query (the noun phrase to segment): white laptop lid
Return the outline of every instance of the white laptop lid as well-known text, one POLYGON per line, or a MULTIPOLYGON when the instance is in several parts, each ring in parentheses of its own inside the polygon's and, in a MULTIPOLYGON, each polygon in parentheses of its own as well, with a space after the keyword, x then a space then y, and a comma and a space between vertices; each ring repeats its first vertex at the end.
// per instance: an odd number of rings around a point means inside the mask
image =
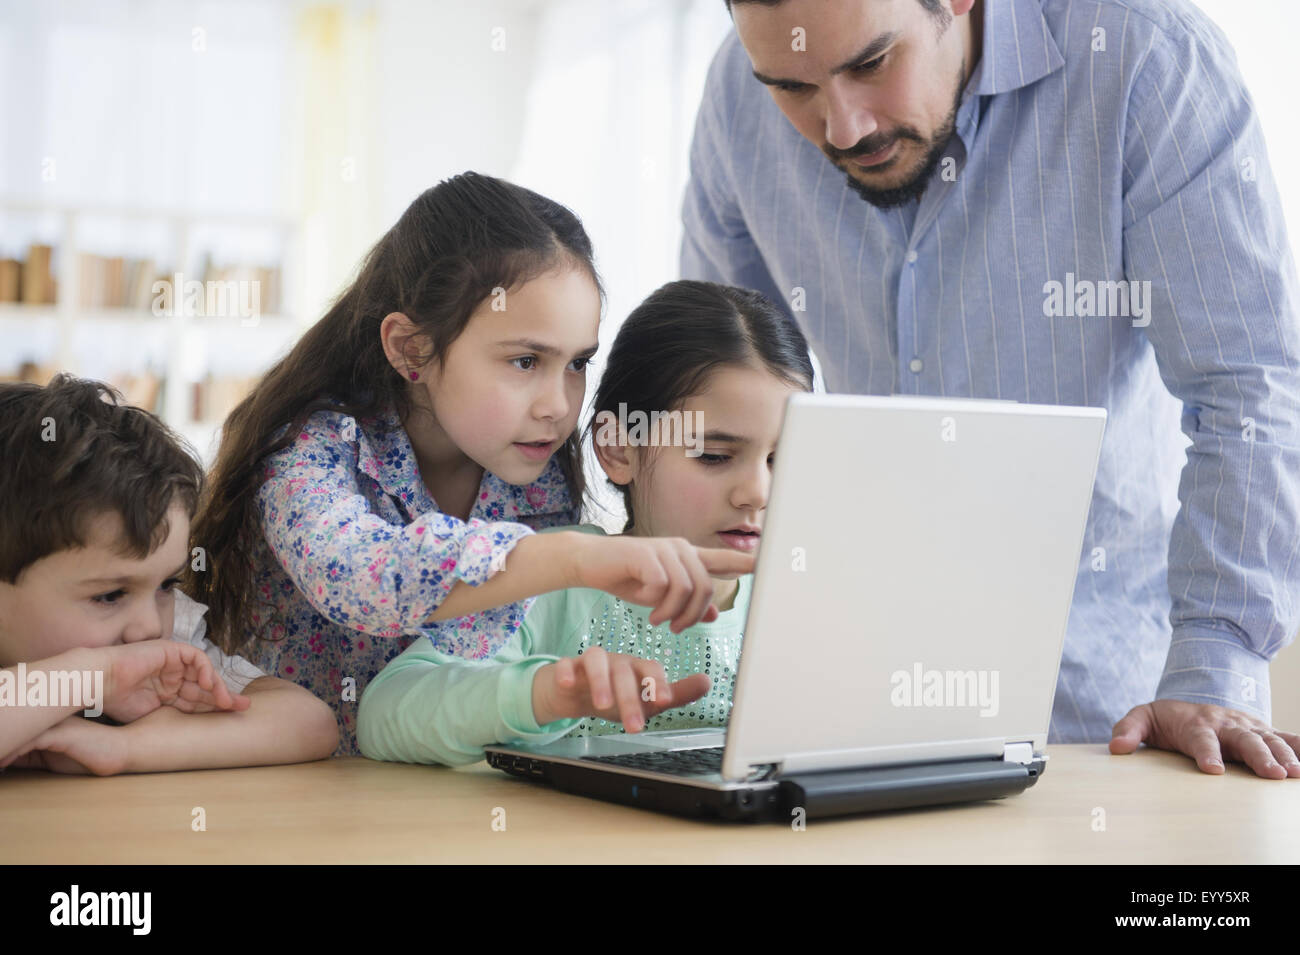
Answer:
POLYGON ((1105 409, 962 399, 799 394, 787 403, 727 735, 723 776, 738 779, 750 765, 780 762, 786 772, 1001 755, 1007 742, 1029 742, 1037 754, 1044 748, 1106 415, 1105 409), (818 651, 807 651, 813 633, 818 651))

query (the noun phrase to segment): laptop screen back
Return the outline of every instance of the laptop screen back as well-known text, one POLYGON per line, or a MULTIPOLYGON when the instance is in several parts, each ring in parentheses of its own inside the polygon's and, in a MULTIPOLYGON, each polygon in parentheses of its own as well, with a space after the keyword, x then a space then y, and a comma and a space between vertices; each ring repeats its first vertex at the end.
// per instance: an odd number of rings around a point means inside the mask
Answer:
POLYGON ((1039 753, 1045 745, 1055 687, 1106 415, 1105 410, 940 398, 797 395, 790 399, 777 455, 729 727, 724 775, 735 778, 747 765, 782 761, 787 771, 1002 754, 1004 740, 1031 741, 1039 753))

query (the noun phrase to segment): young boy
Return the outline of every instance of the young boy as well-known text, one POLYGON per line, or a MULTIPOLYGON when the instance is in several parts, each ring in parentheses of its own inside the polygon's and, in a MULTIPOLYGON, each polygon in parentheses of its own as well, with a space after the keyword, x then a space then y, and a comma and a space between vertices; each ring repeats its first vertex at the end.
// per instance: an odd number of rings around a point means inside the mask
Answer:
POLYGON ((120 403, 120 396, 106 385, 60 374, 47 385, 0 384, 0 726, 0 765, 102 775, 299 762, 329 757, 337 746, 338 728, 332 709, 303 688, 267 675, 239 657, 226 655, 204 636, 203 607, 175 589, 176 577, 193 558, 187 535, 204 481, 202 468, 153 414, 120 403))

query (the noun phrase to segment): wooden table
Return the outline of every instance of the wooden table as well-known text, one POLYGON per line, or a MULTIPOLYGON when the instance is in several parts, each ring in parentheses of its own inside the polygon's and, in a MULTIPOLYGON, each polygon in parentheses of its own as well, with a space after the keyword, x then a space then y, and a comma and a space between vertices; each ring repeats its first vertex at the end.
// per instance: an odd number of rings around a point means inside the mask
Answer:
POLYGON ((978 804, 809 821, 804 832, 783 824, 743 825, 682 819, 563 794, 476 764, 458 769, 377 763, 355 758, 276 767, 95 778, 12 770, 0 776, 0 861, 8 863, 318 863, 563 862, 586 863, 706 862, 739 863, 1293 863, 1300 862, 1300 780, 1264 780, 1233 764, 1219 778, 1202 774, 1184 756, 1147 749, 1126 757, 1110 756, 1104 745, 1049 746, 1049 768, 1038 784, 1020 796, 978 804), (194 808, 204 810, 207 831, 192 830, 194 808), (500 810, 504 810, 505 830, 493 830, 500 810))

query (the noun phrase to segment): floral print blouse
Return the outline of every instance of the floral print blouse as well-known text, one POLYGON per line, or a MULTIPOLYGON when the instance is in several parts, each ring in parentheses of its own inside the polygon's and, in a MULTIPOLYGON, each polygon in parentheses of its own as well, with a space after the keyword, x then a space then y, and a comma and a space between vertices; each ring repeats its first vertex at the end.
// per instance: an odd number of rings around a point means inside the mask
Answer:
POLYGON ((258 643, 248 654, 268 673, 303 686, 334 707, 341 727, 338 755, 359 755, 356 739, 357 703, 370 680, 417 638, 426 636, 437 650, 471 660, 487 659, 503 646, 520 625, 533 598, 459 618, 424 625, 458 579, 479 585, 504 565, 506 555, 521 538, 543 528, 576 523, 577 517, 559 461, 553 457, 537 481, 527 486, 511 485, 485 470, 468 522, 440 513, 420 475, 412 446, 394 408, 382 415, 360 420, 336 411, 317 411, 307 421, 294 444, 265 459, 265 481, 256 498, 263 532, 253 556, 259 604, 252 612, 258 643))

